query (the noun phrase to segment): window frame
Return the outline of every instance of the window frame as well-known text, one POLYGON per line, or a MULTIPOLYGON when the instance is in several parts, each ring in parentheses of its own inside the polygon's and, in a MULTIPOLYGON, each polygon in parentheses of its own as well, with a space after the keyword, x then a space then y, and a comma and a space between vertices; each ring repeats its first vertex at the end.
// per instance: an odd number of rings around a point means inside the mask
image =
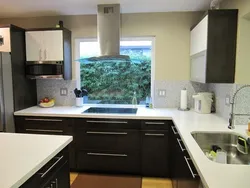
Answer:
MULTIPOLYGON (((151 36, 147 37, 123 37, 122 36, 121 41, 150 41, 152 42, 151 57, 151 93, 152 101, 154 101, 155 96, 154 89, 155 71, 155 36, 151 36)), ((83 42, 97 42, 97 38, 76 38, 75 41, 75 58, 76 60, 79 59, 80 57, 80 43, 83 42)), ((81 83, 80 74, 80 63, 79 63, 76 61, 75 64, 75 74, 76 84, 77 88, 80 88, 81 83)))

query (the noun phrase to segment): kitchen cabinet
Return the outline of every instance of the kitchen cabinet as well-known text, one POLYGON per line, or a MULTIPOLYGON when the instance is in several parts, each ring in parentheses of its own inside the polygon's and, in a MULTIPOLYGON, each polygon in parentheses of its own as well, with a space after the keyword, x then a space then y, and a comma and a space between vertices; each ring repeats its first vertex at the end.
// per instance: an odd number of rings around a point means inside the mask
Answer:
POLYGON ((63 73, 62 77, 66 80, 72 80, 72 67, 71 32, 65 28, 40 28, 38 29, 28 29, 25 34, 26 38, 26 63, 30 69, 27 69, 32 71, 32 74, 27 76, 38 76, 42 73, 37 70, 42 71, 46 73, 52 71, 50 70, 54 68, 58 69, 55 74, 63 73), (34 69, 37 71, 32 70, 34 69))
POLYGON ((141 125, 139 120, 108 119, 75 119, 75 127, 76 149, 77 151, 76 156, 77 170, 81 171, 90 172, 106 173, 125 174, 129 174, 140 175, 140 129, 141 125))
POLYGON ((27 31, 26 34, 26 55, 27 61, 62 61, 64 60, 63 41, 63 30, 54 30, 48 31, 50 30, 46 31, 27 31))
MULTIPOLYGON (((17 133, 38 134, 59 135, 70 135, 74 137, 73 132, 73 120, 69 118, 60 118, 40 117, 30 117, 26 116, 26 117, 19 116, 15 116, 15 129, 17 133)), ((75 142, 73 139, 73 141, 69 146, 69 155, 70 161, 69 159, 70 167, 71 169, 75 169, 75 142)))
POLYGON ((70 175, 68 159, 68 149, 66 146, 66 148, 62 150, 59 154, 52 159, 46 164, 28 180, 19 188, 35 188, 33 187, 42 188, 70 188, 70 175))
POLYGON ((208 10, 202 20, 196 25, 191 29, 190 44, 191 76, 191 81, 199 82, 204 83, 234 83, 236 54, 237 34, 238 10, 208 10))
POLYGON ((170 159, 170 174, 172 181, 173 188, 197 188, 199 187, 200 179, 191 159, 181 139, 175 126, 173 125, 171 126, 170 137, 170 141, 171 145, 170 150, 171 150, 170 159))
POLYGON ((143 127, 141 132, 142 142, 141 150, 142 152, 142 161, 141 159, 142 167, 142 174, 143 176, 164 177, 169 177, 169 139, 168 130, 169 126, 168 122, 164 121, 143 121, 142 126, 143 127))

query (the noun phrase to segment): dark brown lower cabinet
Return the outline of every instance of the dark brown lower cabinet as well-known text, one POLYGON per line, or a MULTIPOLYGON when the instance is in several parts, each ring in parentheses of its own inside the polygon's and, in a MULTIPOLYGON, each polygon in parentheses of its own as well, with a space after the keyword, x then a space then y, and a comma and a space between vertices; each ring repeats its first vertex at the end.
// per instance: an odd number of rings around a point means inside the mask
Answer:
POLYGON ((140 173, 140 153, 138 152, 128 152, 96 151, 78 151, 77 158, 77 168, 82 171, 89 172, 105 173, 118 174, 122 174, 139 175, 140 173))
POLYGON ((46 164, 28 180, 19 188, 70 188, 70 176, 68 152, 68 147, 65 148, 65 149, 52 159, 46 164))
POLYGON ((187 151, 174 125, 171 126, 170 141, 171 145, 170 147, 171 151, 170 158, 170 167, 171 171, 170 171, 173 187, 174 188, 198 188, 199 186, 200 180, 199 176, 187 151))
MULTIPOLYGON (((58 135, 69 135, 73 136, 73 120, 70 118, 64 118, 58 117, 54 118, 48 117, 31 117, 15 116, 15 128, 17 133, 37 134, 58 135)), ((70 167, 73 171, 75 168, 75 141, 73 140, 74 141, 70 143, 69 148, 69 161, 70 167)))
MULTIPOLYGON (((119 119, 77 118, 24 117, 15 117, 16 129, 18 133, 44 134, 67 135, 74 135, 74 140, 69 146, 69 163, 71 170, 82 172, 139 175, 139 176, 171 178, 173 183, 173 188, 198 188, 199 180, 196 170, 176 129, 172 121, 154 120, 139 120, 119 119)), ((56 177, 48 183, 48 187, 51 186, 51 181, 60 184, 61 181, 56 177)))
POLYGON ((142 131, 142 147, 141 149, 142 153, 142 157, 141 161, 142 165, 142 175, 144 176, 159 177, 169 177, 169 151, 168 142, 169 140, 168 135, 168 131, 155 131, 150 130, 146 131, 142 131))

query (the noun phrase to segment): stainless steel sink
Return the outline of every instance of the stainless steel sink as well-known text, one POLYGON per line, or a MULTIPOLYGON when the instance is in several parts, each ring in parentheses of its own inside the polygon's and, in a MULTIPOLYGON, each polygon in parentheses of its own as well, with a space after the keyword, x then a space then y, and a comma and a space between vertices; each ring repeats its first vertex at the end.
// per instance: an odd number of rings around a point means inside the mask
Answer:
POLYGON ((218 145, 223 150, 227 152, 227 164, 250 165, 250 154, 244 154, 240 153, 237 149, 237 144, 238 136, 240 135, 229 133, 215 133, 197 132, 193 132, 192 135, 204 153, 211 151, 211 146, 214 145, 218 145))

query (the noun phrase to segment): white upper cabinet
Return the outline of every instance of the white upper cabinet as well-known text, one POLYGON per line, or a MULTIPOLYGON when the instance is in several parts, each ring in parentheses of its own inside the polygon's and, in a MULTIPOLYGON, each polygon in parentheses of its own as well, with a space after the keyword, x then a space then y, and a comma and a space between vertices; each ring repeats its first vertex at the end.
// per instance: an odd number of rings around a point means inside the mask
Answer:
POLYGON ((207 48, 208 30, 208 16, 209 15, 205 16, 191 32, 191 41, 190 52, 190 56, 194 55, 198 53, 206 50, 207 48))
POLYGON ((42 60, 42 49, 43 45, 42 38, 43 32, 41 31, 32 32, 34 31, 30 32, 26 32, 26 55, 27 61, 38 61, 42 60))
POLYGON ((47 61, 63 61, 64 57, 63 48, 63 31, 61 30, 56 30, 54 31, 44 31, 43 35, 44 34, 43 38, 44 42, 44 52, 43 50, 44 60, 47 61))
POLYGON ((27 31, 26 34, 26 55, 27 61, 63 61, 64 59, 63 38, 63 31, 61 30, 49 30, 45 31, 27 31))

